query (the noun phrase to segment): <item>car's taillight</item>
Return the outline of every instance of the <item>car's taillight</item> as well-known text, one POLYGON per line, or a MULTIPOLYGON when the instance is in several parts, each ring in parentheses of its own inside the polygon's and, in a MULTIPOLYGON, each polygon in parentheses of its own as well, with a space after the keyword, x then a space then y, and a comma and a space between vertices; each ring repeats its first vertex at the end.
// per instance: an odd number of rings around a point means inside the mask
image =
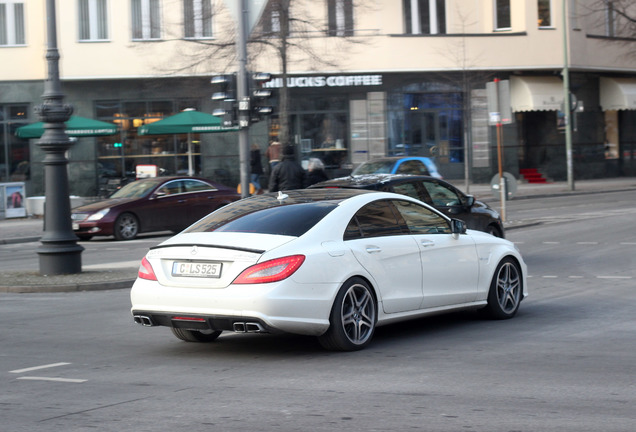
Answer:
POLYGON ((138 272, 138 276, 139 278, 153 281, 157 281, 157 279, 154 271, 149 261, 144 257, 141 262, 138 272))
POLYGON ((274 282, 280 281, 285 279, 292 275, 301 266, 305 259, 305 255, 295 255, 271 260, 251 266, 245 270, 234 280, 233 284, 254 284, 274 282))

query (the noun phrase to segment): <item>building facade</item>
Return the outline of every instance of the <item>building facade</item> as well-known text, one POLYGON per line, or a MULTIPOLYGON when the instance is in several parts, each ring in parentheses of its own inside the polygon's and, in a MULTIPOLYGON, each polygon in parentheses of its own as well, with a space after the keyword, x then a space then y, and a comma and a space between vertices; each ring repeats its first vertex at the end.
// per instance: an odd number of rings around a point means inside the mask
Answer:
MULTIPOLYGON (((503 169, 520 179, 525 169, 536 170, 550 181, 566 179, 563 72, 568 67, 571 100, 572 156, 575 179, 636 175, 636 35, 613 2, 597 0, 291 0, 289 9, 279 9, 280 0, 270 0, 250 35, 248 69, 272 73, 274 116, 250 127, 250 139, 265 151, 269 141, 277 139, 281 127, 280 96, 283 86, 287 87, 289 138, 300 161, 321 157, 331 175, 345 174, 365 160, 388 155, 420 155, 433 157, 445 179, 486 183, 498 172, 499 154, 493 121, 497 111, 487 88, 496 79, 506 83, 502 107, 510 105, 500 143, 503 169), (285 40, 286 56, 281 56, 280 41, 285 40)), ((60 74, 66 103, 74 105, 74 114, 115 123, 119 132, 114 136, 78 138, 68 154, 71 194, 93 197, 104 193, 109 180, 133 176, 138 165, 156 164, 163 173, 184 173, 187 167, 186 136, 141 136, 136 131, 142 125, 192 107, 208 113, 214 109, 210 76, 236 71, 234 16, 221 0, 58 0, 57 15, 60 74)), ((36 139, 26 140, 15 136, 16 128, 39 120, 32 109, 40 103, 46 77, 46 9, 44 0, 0 0, 0 127, 0 182, 25 181, 28 196, 44 194, 42 156, 36 139)), ((236 132, 195 135, 195 173, 231 185, 239 183, 239 159, 236 132)), ((636 16, 636 6, 627 5, 632 16, 636 16)))

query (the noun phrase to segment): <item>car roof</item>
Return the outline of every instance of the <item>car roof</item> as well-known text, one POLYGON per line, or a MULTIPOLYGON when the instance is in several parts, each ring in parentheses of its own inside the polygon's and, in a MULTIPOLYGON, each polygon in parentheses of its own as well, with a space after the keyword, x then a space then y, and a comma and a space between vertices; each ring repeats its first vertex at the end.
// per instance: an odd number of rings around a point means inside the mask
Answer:
POLYGON ((374 158, 369 160, 363 163, 383 162, 388 161, 412 160, 431 159, 430 157, 420 156, 387 156, 389 157, 374 158))
POLYGON ((348 189, 339 189, 318 188, 314 189, 301 189, 286 191, 274 192, 251 196, 240 201, 244 202, 249 201, 249 202, 258 203, 262 206, 273 206, 283 204, 291 204, 324 201, 342 201, 357 195, 370 192, 372 191, 348 189))
POLYGON ((312 185, 310 188, 336 188, 340 187, 355 188, 363 188, 375 185, 381 185, 399 182, 405 180, 438 181, 435 177, 429 176, 402 174, 362 174, 364 175, 359 175, 336 178, 312 185))

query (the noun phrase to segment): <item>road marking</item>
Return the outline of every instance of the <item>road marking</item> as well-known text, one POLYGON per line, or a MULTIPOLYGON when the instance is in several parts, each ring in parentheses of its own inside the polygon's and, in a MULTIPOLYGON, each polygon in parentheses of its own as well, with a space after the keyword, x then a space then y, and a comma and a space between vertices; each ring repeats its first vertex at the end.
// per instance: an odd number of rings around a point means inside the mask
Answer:
POLYGON ((136 259, 138 260, 125 261, 102 264, 84 265, 83 267, 86 269, 94 269, 92 270, 102 269, 123 268, 138 269, 142 259, 136 259))
POLYGON ((632 279, 632 277, 630 276, 595 276, 599 279, 632 279))
POLYGON ((578 242, 575 244, 580 245, 597 245, 600 243, 598 242, 588 241, 590 242, 578 242))
POLYGON ((10 371, 10 373, 16 373, 14 374, 22 373, 49 368, 57 367, 71 364, 72 363, 63 362, 59 362, 61 363, 56 363, 39 366, 28 368, 10 371))
POLYGON ((26 380, 49 381, 56 382, 77 383, 82 383, 88 381, 85 379, 75 379, 63 378, 41 377, 22 376, 15 379, 22 380, 26 380))
POLYGON ((585 276, 570 275, 572 276, 568 276, 568 278, 575 279, 583 279, 584 277, 585 276))
POLYGON ((621 245, 636 245, 636 242, 620 242, 621 245))
POLYGON ((541 243, 546 244, 560 244, 560 242, 554 241, 544 241, 541 243))
POLYGON ((555 275, 554 275, 545 275, 541 277, 546 278, 555 279, 559 277, 555 275))

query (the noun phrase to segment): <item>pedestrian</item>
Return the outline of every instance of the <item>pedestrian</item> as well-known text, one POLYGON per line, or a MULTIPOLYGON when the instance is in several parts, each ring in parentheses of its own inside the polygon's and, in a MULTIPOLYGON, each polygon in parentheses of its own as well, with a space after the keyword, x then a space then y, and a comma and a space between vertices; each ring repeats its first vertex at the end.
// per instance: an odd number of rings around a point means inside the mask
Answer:
POLYGON ((282 160, 280 163, 276 164, 271 173, 269 185, 269 191, 273 192, 285 190, 300 189, 304 187, 304 171, 300 164, 295 159, 294 152, 294 148, 291 144, 284 147, 282 160))
POLYGON ((308 162, 308 169, 305 181, 305 187, 308 187, 312 185, 329 179, 325 171, 324 164, 320 159, 316 158, 310 158, 308 162))
POLYGON ((272 141, 268 147, 266 151, 266 155, 268 159, 269 163, 270 175, 274 167, 280 162, 281 158, 281 152, 282 148, 281 144, 277 141, 272 141))
POLYGON ((262 165, 260 148, 258 144, 253 144, 251 149, 250 158, 250 164, 251 170, 250 177, 250 181, 254 188, 254 194, 261 194, 263 191, 260 182, 260 177, 264 172, 262 165))

